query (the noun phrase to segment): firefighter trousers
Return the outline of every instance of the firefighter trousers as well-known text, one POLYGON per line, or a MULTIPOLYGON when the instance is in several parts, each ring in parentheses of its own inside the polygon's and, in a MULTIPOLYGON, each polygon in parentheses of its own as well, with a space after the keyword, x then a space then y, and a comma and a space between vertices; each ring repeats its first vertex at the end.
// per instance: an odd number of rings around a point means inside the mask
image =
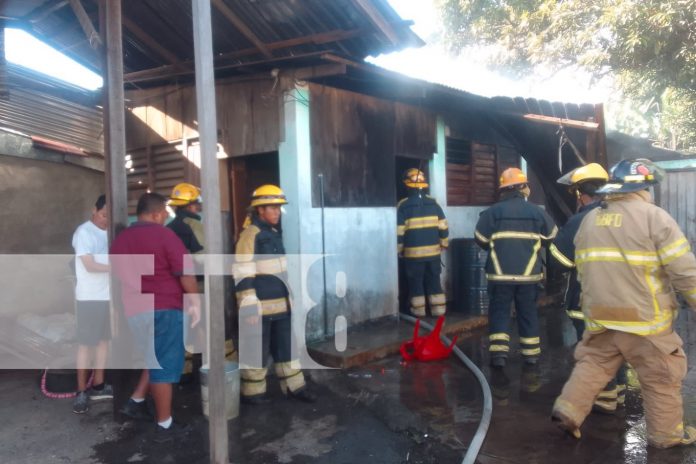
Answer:
POLYGON ((292 335, 291 318, 289 314, 277 319, 263 318, 262 337, 262 352, 263 368, 241 370, 241 392, 243 396, 251 397, 266 394, 267 382, 266 383, 268 355, 272 355, 276 374, 280 382, 280 386, 283 393, 298 391, 305 387, 304 375, 299 366, 299 360, 293 360, 291 351, 292 335))
MULTIPOLYGON (((619 369, 616 376, 610 381, 600 393, 595 401, 595 409, 601 412, 605 412, 612 413, 616 411, 617 407, 625 403, 625 397, 627 382, 627 366, 624 362, 619 369)), ((584 318, 582 319, 571 317, 571 320, 575 328, 578 341, 581 342, 585 329, 584 318)), ((580 309, 572 313, 577 314, 580 309)))
POLYGON ((663 448, 678 445, 684 434, 681 386, 686 373, 687 365, 680 337, 674 332, 665 335, 645 337, 618 331, 608 330, 598 334, 585 333, 575 352, 576 366, 554 405, 554 413, 570 421, 569 425, 579 428, 591 410, 594 402, 600 392, 613 377, 624 361, 630 363, 637 373, 641 385, 647 428, 648 443, 656 447, 663 448))
POLYGON ((537 284, 527 284, 489 283, 488 287, 489 299, 489 350, 491 357, 498 357, 507 358, 510 350, 510 337, 509 333, 511 304, 515 304, 518 329, 520 340, 520 350, 523 357, 536 358, 541 354, 539 331, 539 325, 536 301, 537 297, 537 284))
POLYGON ((410 310, 413 315, 417 317, 422 317, 426 315, 426 294, 428 299, 427 303, 429 304, 432 316, 439 316, 445 314, 446 308, 446 298, 443 292, 440 279, 441 271, 441 264, 439 256, 434 259, 422 260, 404 259, 403 264, 407 281, 408 287, 410 310))

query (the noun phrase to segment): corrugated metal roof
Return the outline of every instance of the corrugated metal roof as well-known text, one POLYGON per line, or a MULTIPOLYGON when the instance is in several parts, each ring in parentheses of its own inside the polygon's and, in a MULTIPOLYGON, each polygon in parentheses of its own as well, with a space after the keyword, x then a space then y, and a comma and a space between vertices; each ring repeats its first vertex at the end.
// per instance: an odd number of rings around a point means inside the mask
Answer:
POLYGON ((97 100, 93 94, 14 65, 7 65, 9 97, 0 99, 0 127, 11 129, 32 136, 37 136, 75 146, 91 153, 103 154, 102 112, 97 106, 97 100))
MULTIPOLYGON (((263 44, 268 44, 274 58, 328 50, 359 62, 369 55, 377 55, 412 46, 419 46, 424 43, 408 26, 391 7, 387 0, 370 0, 370 4, 393 30, 398 40, 393 44, 374 23, 356 0, 223 0, 226 7, 236 15, 263 44), (282 48, 278 45, 283 41, 332 32, 351 33, 338 39, 321 43, 305 43, 282 48)), ((143 31, 155 42, 182 61, 193 60, 192 16, 190 0, 123 0, 124 34, 124 68, 126 73, 172 64, 129 26, 128 22, 143 31)), ((41 2, 28 2, 25 10, 18 9, 24 0, 10 0, 5 2, 15 6, 15 13, 22 13, 13 24, 24 27, 64 52, 96 70, 100 68, 100 56, 90 45, 69 5, 64 5, 47 15, 41 13, 48 3, 60 4, 69 2, 41 2)), ((217 8, 213 5, 214 52, 218 55, 244 51, 235 61, 241 62, 256 62, 264 56, 244 34, 232 25, 217 8)), ((83 6, 97 28, 99 8, 94 0, 83 1, 83 6)))

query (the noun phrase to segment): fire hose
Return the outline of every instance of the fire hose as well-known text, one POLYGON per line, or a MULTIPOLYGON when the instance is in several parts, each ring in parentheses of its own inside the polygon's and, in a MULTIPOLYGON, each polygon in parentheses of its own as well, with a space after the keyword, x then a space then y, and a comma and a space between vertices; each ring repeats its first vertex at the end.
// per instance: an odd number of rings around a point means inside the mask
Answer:
MULTIPOLYGON (((462 362, 474 375, 478 381, 481 387, 483 395, 483 407, 482 416, 475 434, 462 460, 462 464, 474 464, 482 446, 490 424, 492 413, 492 396, 490 387, 485 377, 478 367, 455 345, 453 351, 462 362)), ((405 320, 414 324, 419 320, 417 318, 401 313, 400 317, 405 320)), ((434 328, 432 325, 420 319, 420 325, 431 332, 434 328)), ((444 335, 440 335, 441 341, 447 346, 451 345, 451 340, 444 335)))

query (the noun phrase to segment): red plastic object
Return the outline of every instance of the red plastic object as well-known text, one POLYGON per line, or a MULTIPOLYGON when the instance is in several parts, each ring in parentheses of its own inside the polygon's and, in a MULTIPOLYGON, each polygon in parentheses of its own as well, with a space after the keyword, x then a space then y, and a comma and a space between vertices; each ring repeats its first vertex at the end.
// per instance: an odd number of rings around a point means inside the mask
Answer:
POLYGON ((437 321, 435 328, 429 335, 420 337, 419 335, 420 320, 416 321, 413 340, 403 343, 399 349, 404 360, 409 361, 415 360, 422 361, 428 361, 439 360, 448 358, 453 350, 457 337, 454 337, 450 346, 448 347, 443 344, 440 338, 440 334, 444 321, 444 316, 440 316, 437 321))

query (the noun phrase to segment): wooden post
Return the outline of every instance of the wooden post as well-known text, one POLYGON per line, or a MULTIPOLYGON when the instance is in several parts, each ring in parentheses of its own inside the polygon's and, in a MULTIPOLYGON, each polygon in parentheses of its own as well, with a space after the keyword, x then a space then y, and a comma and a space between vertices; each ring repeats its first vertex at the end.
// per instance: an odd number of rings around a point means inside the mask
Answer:
POLYGON ((107 179, 107 197, 110 205, 111 241, 117 231, 127 226, 128 219, 127 206, 127 180, 125 164, 126 147, 125 128, 125 111, 123 77, 123 59, 121 21, 121 0, 110 0, 104 2, 106 46, 106 56, 104 86, 105 96, 104 119, 105 151, 106 160, 105 167, 107 179))
MULTIPOLYGON (((219 190, 219 163, 216 157, 217 149, 217 131, 212 36, 211 9, 210 0, 192 0, 194 42, 196 98, 201 160, 201 180, 203 200, 206 210, 204 217, 204 230, 206 238, 206 254, 211 255, 219 255, 223 253, 220 191, 219 190)), ((225 349, 224 290, 223 277, 219 275, 206 275, 206 285, 205 306, 207 310, 209 374, 208 380, 209 398, 209 435, 210 463, 215 464, 228 464, 228 434, 225 401, 225 349)))
MULTIPOLYGON (((102 48, 104 55, 103 118, 105 159, 105 171, 110 222, 109 239, 111 244, 115 236, 128 224, 127 203, 127 179, 125 163, 126 148, 125 127, 125 112, 123 78, 123 61, 121 19, 121 0, 100 1, 100 33, 104 35, 102 41, 106 46, 102 48)), ((117 282, 112 278, 112 316, 114 327, 114 343, 112 349, 114 359, 129 359, 130 347, 124 339, 127 335, 126 322, 122 311, 117 309, 119 299, 117 282)), ((128 381, 133 374, 117 368, 111 374, 115 392, 113 407, 114 416, 118 418, 118 411, 128 398, 130 385, 128 381)))
POLYGON ((596 162, 608 169, 608 156, 606 146, 606 129, 603 104, 595 104, 595 120, 598 124, 597 141, 596 147, 597 153, 596 162))

